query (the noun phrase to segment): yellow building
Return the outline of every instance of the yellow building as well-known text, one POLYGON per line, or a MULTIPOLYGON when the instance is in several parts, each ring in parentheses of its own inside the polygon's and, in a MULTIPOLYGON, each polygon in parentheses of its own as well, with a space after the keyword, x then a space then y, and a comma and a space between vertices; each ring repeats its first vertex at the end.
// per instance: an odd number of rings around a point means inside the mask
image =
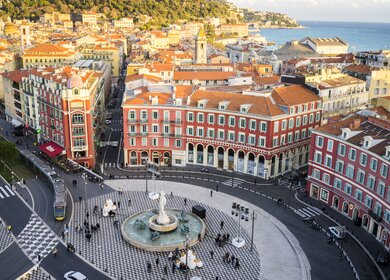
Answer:
POLYGON ((180 42, 180 34, 181 32, 175 29, 172 29, 167 32, 168 41, 170 45, 175 44, 179 44, 180 42))
POLYGON ((371 72, 371 77, 368 78, 369 90, 369 97, 370 101, 371 99, 390 95, 390 68, 382 68, 380 69, 373 69, 371 72))
POLYGON ((273 76, 272 69, 272 65, 268 64, 254 64, 253 66, 255 67, 256 71, 260 77, 269 77, 273 76))
POLYGON ((127 66, 126 74, 127 76, 131 75, 138 74, 138 69, 143 68, 144 66, 144 64, 139 64, 129 63, 127 66))
POLYGON ((72 64, 80 58, 80 54, 76 51, 70 50, 61 46, 53 44, 43 44, 26 50, 25 50, 22 56, 23 68, 45 67, 52 66, 61 66, 67 64, 72 64))
POLYGON ((159 49, 165 49, 169 48, 169 39, 165 33, 166 32, 158 31, 152 31, 150 35, 150 44, 152 48, 159 49))
POLYGON ((111 45, 87 45, 82 47, 80 51, 81 51, 83 58, 84 59, 101 60, 109 62, 112 64, 112 76, 117 77, 119 76, 120 68, 120 62, 121 64, 120 57, 119 48, 111 45))
POLYGON ((97 25, 97 14, 94 12, 86 12, 82 14, 82 22, 83 24, 92 25, 97 25))

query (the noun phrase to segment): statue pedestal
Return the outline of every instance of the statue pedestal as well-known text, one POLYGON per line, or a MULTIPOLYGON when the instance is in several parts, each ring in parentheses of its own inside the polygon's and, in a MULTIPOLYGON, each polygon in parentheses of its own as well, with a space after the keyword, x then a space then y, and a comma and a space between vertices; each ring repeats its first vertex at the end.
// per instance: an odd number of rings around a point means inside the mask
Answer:
POLYGON ((244 246, 245 244, 245 240, 242 238, 241 238, 235 237, 237 238, 233 238, 232 241, 233 246, 237 247, 235 248, 240 248, 244 246))
POLYGON ((149 198, 153 200, 157 200, 160 196, 160 194, 156 192, 150 192, 149 194, 149 198))

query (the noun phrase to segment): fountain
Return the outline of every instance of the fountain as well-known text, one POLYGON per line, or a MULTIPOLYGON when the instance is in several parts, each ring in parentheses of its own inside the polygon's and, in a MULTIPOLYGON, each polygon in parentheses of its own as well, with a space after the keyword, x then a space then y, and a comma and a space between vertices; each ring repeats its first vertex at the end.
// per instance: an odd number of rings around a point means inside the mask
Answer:
POLYGON ((205 225, 202 219, 193 213, 177 209, 164 209, 167 202, 164 192, 162 190, 159 194, 152 197, 158 199, 159 205, 159 209, 151 209, 139 212, 127 218, 121 226, 121 232, 124 239, 133 246, 150 251, 172 251, 177 248, 184 249, 187 235, 189 246, 195 245, 198 241, 199 236, 203 237, 205 233, 205 225))

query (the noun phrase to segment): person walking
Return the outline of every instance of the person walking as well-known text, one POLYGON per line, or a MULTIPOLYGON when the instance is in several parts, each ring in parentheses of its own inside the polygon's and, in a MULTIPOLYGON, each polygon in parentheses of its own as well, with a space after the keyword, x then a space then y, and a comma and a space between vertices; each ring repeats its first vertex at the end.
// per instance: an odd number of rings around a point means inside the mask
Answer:
POLYGON ((223 230, 224 225, 224 221, 222 221, 221 220, 220 225, 221 230, 223 230))
POLYGON ((120 203, 119 199, 117 203, 118 209, 120 208, 120 203))
POLYGON ((159 258, 157 257, 155 262, 157 267, 159 264, 159 258))
POLYGON ((166 264, 164 267, 164 274, 167 275, 168 273, 168 268, 166 264))
POLYGON ((57 253, 58 253, 58 249, 55 247, 52 251, 53 256, 56 257, 57 253))
POLYGON ((173 261, 172 266, 172 273, 174 274, 176 269, 176 265, 173 261))
POLYGON ((214 253, 214 251, 212 249, 210 252, 211 259, 213 259, 214 253))
POLYGON ((128 202, 128 206, 131 206, 131 199, 129 199, 128 202))
POLYGON ((236 259, 235 266, 234 264, 235 269, 239 269, 240 265, 239 260, 237 257, 236 259))
POLYGON ((210 197, 213 197, 213 190, 211 190, 210 193, 210 197))
POLYGON ((231 257, 232 264, 234 267, 235 264, 235 260, 236 258, 233 254, 231 257))
POLYGON ((150 274, 152 268, 151 264, 148 260, 147 262, 147 270, 150 274))
POLYGON ((187 198, 184 198, 184 205, 187 206, 187 198))

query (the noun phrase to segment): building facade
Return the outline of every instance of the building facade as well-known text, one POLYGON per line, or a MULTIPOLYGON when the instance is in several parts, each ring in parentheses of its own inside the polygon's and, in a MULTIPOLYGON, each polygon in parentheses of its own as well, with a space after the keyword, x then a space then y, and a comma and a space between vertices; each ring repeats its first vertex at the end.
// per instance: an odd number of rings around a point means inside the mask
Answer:
POLYGON ((274 177, 305 165, 309 156, 309 137, 311 129, 319 126, 321 121, 321 99, 312 92, 301 86, 294 86, 275 89, 269 93, 247 92, 242 94, 200 90, 195 86, 149 85, 136 95, 125 97, 122 105, 124 118, 124 166, 143 165, 147 162, 153 162, 157 164, 183 166, 190 164, 209 166, 251 174, 264 178, 274 177))
POLYGON ((389 134, 390 126, 388 121, 378 118, 368 117, 351 116, 313 130, 311 138, 311 144, 312 148, 310 154, 307 190, 311 197, 323 202, 347 217, 354 220, 370 233, 388 249, 390 248, 390 178, 389 174, 390 158, 389 134))

